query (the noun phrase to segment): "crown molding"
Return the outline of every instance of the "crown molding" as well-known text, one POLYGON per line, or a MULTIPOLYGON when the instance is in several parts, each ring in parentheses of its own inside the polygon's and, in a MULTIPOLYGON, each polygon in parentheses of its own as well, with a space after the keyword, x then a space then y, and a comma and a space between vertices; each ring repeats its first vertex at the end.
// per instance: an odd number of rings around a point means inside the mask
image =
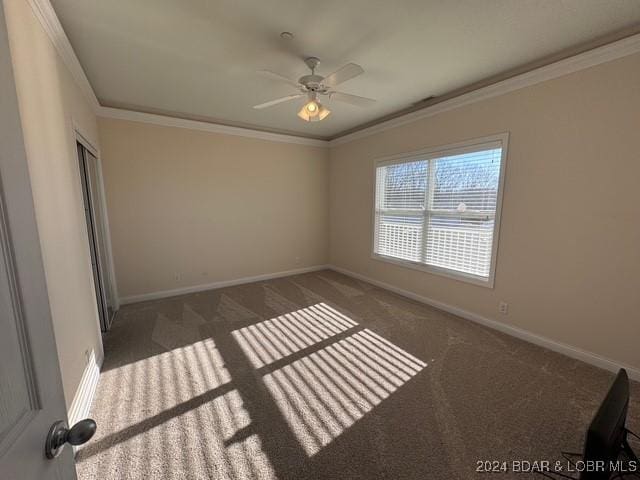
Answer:
POLYGON ((235 127, 219 124, 184 119, 154 114, 150 114, 101 106, 60 22, 49 0, 27 0, 34 13, 79 87, 96 114, 101 117, 114 118, 158 125, 190 129, 253 138, 270 141, 321 147, 328 147, 328 141, 315 139, 299 136, 273 133, 247 128, 235 127))
POLYGON ((444 101, 404 115, 394 118, 349 134, 335 137, 328 142, 330 147, 341 145, 410 123, 447 111, 514 91, 563 76, 604 63, 626 56, 640 52, 640 34, 637 34, 532 70, 444 101))
POLYGON ((79 87, 91 106, 96 112, 99 107, 99 103, 91 85, 72 47, 54 10, 49 0, 27 0, 37 18, 45 31, 79 87))
POLYGON ((183 128, 254 138, 271 141, 323 147, 332 147, 344 144, 460 107, 498 96, 614 60, 626 56, 640 52, 640 33, 535 69, 424 108, 377 124, 352 133, 337 136, 330 140, 322 140, 299 136, 267 132, 248 128, 236 127, 206 122, 99 106, 99 102, 49 0, 27 0, 29 4, 83 93, 98 116, 183 128))
POLYGON ((108 107, 101 107, 96 111, 99 117, 116 119, 156 125, 202 131, 221 134, 245 137, 268 141, 319 147, 329 147, 329 142, 325 140, 313 139, 305 137, 267 132, 259 130, 225 125, 161 115, 108 107))

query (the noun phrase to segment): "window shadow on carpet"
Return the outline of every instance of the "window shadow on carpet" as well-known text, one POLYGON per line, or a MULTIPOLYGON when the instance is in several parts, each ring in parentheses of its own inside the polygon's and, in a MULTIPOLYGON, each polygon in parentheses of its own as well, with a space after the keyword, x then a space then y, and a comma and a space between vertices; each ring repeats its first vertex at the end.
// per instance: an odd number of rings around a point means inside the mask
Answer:
POLYGON ((265 320, 235 323, 215 322, 200 324, 196 318, 190 320, 207 338, 193 342, 188 329, 164 325, 158 339, 173 348, 110 370, 102 381, 125 381, 121 388, 110 388, 113 398, 101 400, 112 407, 112 420, 130 419, 127 426, 104 436, 89 444, 77 454, 78 464, 111 449, 110 462, 102 468, 117 468, 126 458, 128 449, 134 458, 149 458, 159 471, 150 470, 142 461, 137 466, 140 478, 169 477, 177 472, 193 475, 194 464, 198 463, 202 478, 263 479, 314 477, 314 469, 325 469, 318 462, 318 453, 346 434, 427 367, 425 363, 328 304, 322 302, 265 320))

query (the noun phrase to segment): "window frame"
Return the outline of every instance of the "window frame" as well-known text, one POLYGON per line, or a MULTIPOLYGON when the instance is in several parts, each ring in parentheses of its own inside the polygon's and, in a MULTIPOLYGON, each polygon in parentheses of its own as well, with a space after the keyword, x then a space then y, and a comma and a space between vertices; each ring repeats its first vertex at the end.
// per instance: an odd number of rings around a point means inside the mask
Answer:
MULTIPOLYGON (((373 190, 372 195, 373 201, 371 231, 371 255, 372 259, 445 277, 456 280, 489 288, 494 288, 498 251, 504 186, 509 140, 509 132, 501 133, 423 149, 374 159, 373 164, 373 190), (376 252, 376 220, 378 212, 377 203, 377 169, 384 166, 428 160, 478 151, 484 149, 501 148, 501 161, 492 240, 491 260, 489 274, 487 278, 455 270, 423 263, 380 254, 376 252)), ((425 210, 425 219, 432 215, 425 210)))

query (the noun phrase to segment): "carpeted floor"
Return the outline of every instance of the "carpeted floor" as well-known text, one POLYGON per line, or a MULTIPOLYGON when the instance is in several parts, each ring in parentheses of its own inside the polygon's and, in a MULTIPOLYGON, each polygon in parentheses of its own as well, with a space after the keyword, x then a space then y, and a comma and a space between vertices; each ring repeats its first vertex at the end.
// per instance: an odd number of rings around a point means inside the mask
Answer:
MULTIPOLYGON (((478 461, 561 460, 560 450, 581 451, 585 430, 613 378, 612 374, 510 337, 332 271, 311 273, 122 307, 105 341, 105 360, 91 416, 98 422, 98 434, 76 455, 79 479, 265 479, 404 479, 541 478, 530 474, 476 472, 478 461)), ((640 387, 633 383, 630 425, 640 431, 640 387)))

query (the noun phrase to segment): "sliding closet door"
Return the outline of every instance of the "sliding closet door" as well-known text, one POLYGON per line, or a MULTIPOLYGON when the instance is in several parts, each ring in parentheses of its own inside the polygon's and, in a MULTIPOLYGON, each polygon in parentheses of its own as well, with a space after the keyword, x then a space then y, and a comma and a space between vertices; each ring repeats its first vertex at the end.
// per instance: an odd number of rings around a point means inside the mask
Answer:
POLYGON ((113 293, 110 286, 108 266, 103 214, 99 186, 98 162, 96 157, 79 143, 78 151, 87 226, 96 294, 96 298, 102 331, 108 331, 113 313, 113 293))
POLYGON ((104 294, 108 310, 109 320, 112 316, 114 307, 113 300, 113 294, 109 277, 108 261, 106 243, 106 232, 104 227, 106 223, 103 218, 104 212, 102 208, 102 199, 100 195, 99 183, 98 162, 97 158, 89 152, 87 152, 87 170, 88 174, 91 198, 91 202, 94 212, 94 225, 96 234, 97 252, 98 262, 104 290, 104 294))

